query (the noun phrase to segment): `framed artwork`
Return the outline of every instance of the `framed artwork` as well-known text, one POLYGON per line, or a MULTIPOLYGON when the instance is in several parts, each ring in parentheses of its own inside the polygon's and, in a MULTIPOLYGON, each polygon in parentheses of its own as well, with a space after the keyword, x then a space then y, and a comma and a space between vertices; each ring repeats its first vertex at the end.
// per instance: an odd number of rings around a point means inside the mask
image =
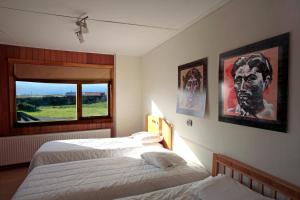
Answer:
POLYGON ((289 33, 275 37, 220 54, 219 65, 219 121, 255 127, 282 132, 287 132, 287 108, 288 78, 289 33))
POLYGON ((182 114, 190 115, 200 117, 204 117, 206 100, 207 84, 207 57, 199 60, 179 66, 178 67, 178 82, 177 103, 177 107, 176 112, 182 114))

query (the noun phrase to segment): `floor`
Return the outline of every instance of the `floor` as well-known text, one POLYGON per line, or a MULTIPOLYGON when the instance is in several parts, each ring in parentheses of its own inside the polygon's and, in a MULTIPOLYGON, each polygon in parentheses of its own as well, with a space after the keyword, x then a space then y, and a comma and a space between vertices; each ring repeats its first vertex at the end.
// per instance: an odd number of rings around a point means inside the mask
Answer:
POLYGON ((17 167, 15 168, 2 170, 1 168, 0 173, 0 199, 3 200, 10 200, 13 195, 19 186, 23 181, 25 178, 27 174, 28 167, 17 167))

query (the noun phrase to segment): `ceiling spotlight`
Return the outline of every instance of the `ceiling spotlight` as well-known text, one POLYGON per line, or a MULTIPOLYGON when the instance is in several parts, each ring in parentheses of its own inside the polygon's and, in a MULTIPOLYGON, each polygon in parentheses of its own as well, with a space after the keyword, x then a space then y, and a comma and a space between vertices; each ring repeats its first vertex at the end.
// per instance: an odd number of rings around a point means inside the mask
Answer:
POLYGON ((83 43, 84 41, 82 30, 80 30, 76 32, 75 33, 80 43, 83 43))
POLYGON ((89 31, 87 26, 87 22, 88 16, 87 16, 83 18, 79 18, 77 22, 76 20, 76 25, 82 28, 82 33, 88 33, 89 31))
POLYGON ((75 32, 76 35, 80 43, 83 43, 84 42, 83 33, 88 33, 87 20, 88 16, 87 16, 83 18, 80 18, 77 20, 75 24, 79 27, 79 30, 75 32))

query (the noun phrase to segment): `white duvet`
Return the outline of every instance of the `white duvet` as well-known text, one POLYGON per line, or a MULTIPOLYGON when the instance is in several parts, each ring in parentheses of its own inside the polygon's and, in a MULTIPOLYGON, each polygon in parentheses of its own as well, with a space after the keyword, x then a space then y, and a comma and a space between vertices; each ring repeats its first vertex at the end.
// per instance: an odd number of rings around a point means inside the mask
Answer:
POLYGON ((233 179, 227 176, 221 175, 222 176, 210 177, 203 180, 178 186, 143 194, 117 199, 120 200, 271 200, 271 199, 255 192, 244 186, 233 179))
POLYGON ((156 167, 145 163, 144 159, 139 159, 127 157, 119 157, 117 158, 107 158, 86 160, 45 165, 37 167, 32 170, 18 189, 13 198, 14 199, 30 200, 41 199, 45 200, 56 199, 72 200, 87 199, 91 200, 98 199, 111 199, 140 194, 174 186, 191 182, 203 179, 208 176, 207 170, 198 166, 188 165, 179 166, 165 170, 156 167))
POLYGON ((34 155, 32 159, 29 167, 29 171, 30 171, 37 166, 48 164, 60 163, 64 162, 90 159, 116 157, 129 155, 136 154, 140 154, 149 151, 153 151, 157 148, 162 148, 161 143, 143 144, 140 142, 129 137, 120 137, 118 138, 109 138, 87 139, 58 140, 47 142, 42 145, 34 155))

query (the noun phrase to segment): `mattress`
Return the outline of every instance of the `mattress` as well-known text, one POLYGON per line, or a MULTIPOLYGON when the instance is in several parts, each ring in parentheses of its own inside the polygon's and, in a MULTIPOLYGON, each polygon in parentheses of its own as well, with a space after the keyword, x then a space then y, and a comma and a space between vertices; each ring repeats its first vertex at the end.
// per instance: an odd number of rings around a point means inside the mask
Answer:
POLYGON ((127 157, 118 157, 116 158, 108 158, 85 160, 46 165, 37 167, 32 170, 18 189, 13 198, 14 199, 30 200, 41 199, 45 200, 56 199, 72 200, 87 199, 91 200, 96 199, 111 199, 140 194, 187 183, 203 179, 209 175, 205 168, 192 164, 178 166, 164 170, 148 164, 142 159, 127 157))
POLYGON ((156 148, 161 149, 162 145, 159 143, 143 144, 140 142, 129 137, 121 137, 117 138, 108 138, 86 139, 59 140, 52 141, 44 143, 38 150, 34 155, 30 163, 29 171, 38 166, 42 165, 66 162, 73 161, 90 159, 101 158, 116 157, 135 154, 140 154, 147 151, 155 151, 156 148))

